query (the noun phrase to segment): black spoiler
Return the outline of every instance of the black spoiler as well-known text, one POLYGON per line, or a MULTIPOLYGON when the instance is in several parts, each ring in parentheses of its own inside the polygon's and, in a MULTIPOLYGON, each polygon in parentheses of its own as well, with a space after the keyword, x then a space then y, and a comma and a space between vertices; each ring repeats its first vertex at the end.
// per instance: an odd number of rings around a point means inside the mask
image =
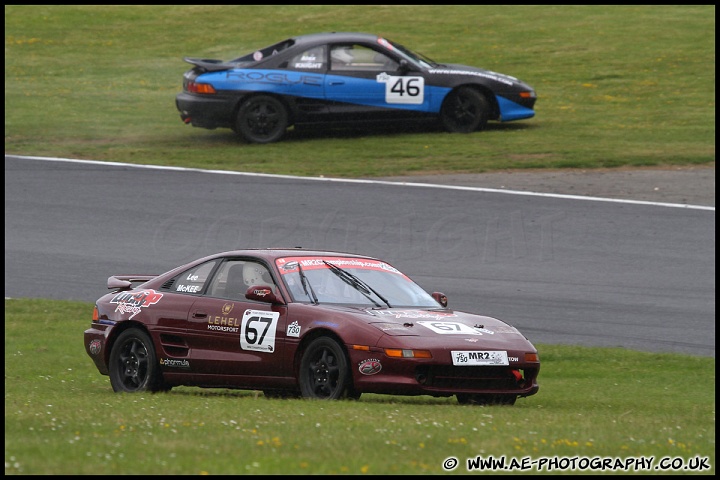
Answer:
POLYGON ((117 289, 119 291, 128 290, 132 288, 133 283, 144 282, 148 281, 156 277, 158 275, 114 275, 107 278, 107 289, 117 289))
POLYGON ((215 59, 205 59, 188 57, 185 57, 182 59, 186 62, 201 68, 209 72, 228 70, 236 67, 232 64, 226 63, 224 61, 215 59))

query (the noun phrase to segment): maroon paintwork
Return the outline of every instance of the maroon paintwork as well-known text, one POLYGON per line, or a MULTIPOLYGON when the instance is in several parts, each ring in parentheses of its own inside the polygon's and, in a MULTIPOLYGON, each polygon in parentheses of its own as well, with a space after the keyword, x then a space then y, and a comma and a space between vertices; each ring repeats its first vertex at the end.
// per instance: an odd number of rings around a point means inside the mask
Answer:
POLYGON ((256 249, 225 252, 205 257, 157 276, 118 275, 108 278, 108 287, 114 291, 98 299, 91 328, 84 332, 85 348, 101 374, 109 375, 114 391, 156 391, 184 385, 262 390, 269 395, 294 395, 316 398, 358 397, 362 393, 445 396, 456 395, 461 403, 490 403, 513 404, 516 398, 534 395, 538 390, 537 377, 540 366, 536 348, 515 328, 494 318, 449 310, 446 297, 438 292, 430 296, 389 264, 370 257, 342 253, 293 249, 256 249), (245 267, 245 284, 235 289, 232 269, 236 264, 245 267), (257 271, 249 284, 247 266, 257 271), (366 283, 355 282, 361 276, 366 283))

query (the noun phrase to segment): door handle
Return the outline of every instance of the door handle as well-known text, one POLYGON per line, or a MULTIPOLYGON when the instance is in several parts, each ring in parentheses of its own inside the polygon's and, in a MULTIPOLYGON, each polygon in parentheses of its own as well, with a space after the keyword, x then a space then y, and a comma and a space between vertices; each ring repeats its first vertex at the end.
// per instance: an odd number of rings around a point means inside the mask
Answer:
POLYGON ((343 85, 346 83, 343 81, 333 81, 329 82, 329 85, 333 86, 338 85, 343 85))
POLYGON ((194 311, 192 315, 193 318, 203 318, 207 317, 207 314, 205 312, 199 311, 194 311))

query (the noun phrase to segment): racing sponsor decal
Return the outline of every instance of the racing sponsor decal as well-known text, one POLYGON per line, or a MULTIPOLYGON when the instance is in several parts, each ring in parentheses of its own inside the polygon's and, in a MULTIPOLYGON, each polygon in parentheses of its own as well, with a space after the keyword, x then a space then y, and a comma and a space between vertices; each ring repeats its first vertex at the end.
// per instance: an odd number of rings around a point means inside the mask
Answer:
POLYGON ((376 82, 385 84, 385 102, 391 104, 411 104, 418 105, 424 103, 424 78, 420 76, 392 76, 384 72, 376 76, 376 82))
POLYGON ((120 292, 114 296, 110 303, 117 305, 115 312, 124 313, 131 312, 130 320, 131 319, 141 312, 141 308, 146 308, 159 302, 163 295, 163 294, 151 289, 134 292, 120 292))
POLYGON ((291 337, 299 337, 300 335, 301 328, 296 320, 287 326, 286 335, 286 336, 291 337))
POLYGON ((510 76, 488 71, 488 72, 460 70, 430 69, 428 73, 435 74, 464 75, 475 76, 489 79, 511 86, 518 80, 510 76))
POLYGON ((508 356, 506 351, 451 351, 453 365, 458 366, 505 366, 509 365, 508 356))
POLYGON ((241 323, 240 344, 242 350, 248 350, 272 353, 275 351, 275 334, 280 312, 269 312, 249 309, 244 312, 241 323))
POLYGON ((89 353, 94 356, 98 355, 100 352, 102 348, 102 343, 99 339, 95 339, 90 342, 89 347, 89 353))
POLYGON ((396 274, 401 276, 407 278, 403 273, 384 262, 367 259, 358 258, 332 257, 284 257, 276 260, 276 264, 283 275, 296 272, 298 271, 298 264, 305 270, 321 269, 328 268, 324 261, 326 261, 340 268, 349 269, 378 270, 396 274))
POLYGON ((258 296, 260 297, 264 297, 272 293, 272 290, 268 288, 261 288, 253 290, 253 294, 258 296))
POLYGON ((160 358, 159 362, 162 366, 174 368, 181 368, 185 369, 190 368, 190 364, 187 360, 183 359, 166 359, 160 358))
POLYGON ((441 335, 450 334, 475 335, 483 335, 483 333, 474 328, 459 322, 447 321, 427 321, 421 320, 416 323, 429 329, 438 334, 443 334, 441 335))
POLYGON ((230 314, 230 313, 234 307, 234 303, 225 303, 221 309, 222 315, 226 316, 230 314))
POLYGON ((416 319, 434 319, 439 320, 451 317, 457 317, 457 314, 446 312, 437 312, 418 310, 383 310, 375 312, 378 316, 390 316, 399 319, 403 318, 416 319))
POLYGON ((253 53, 253 58, 255 61, 259 61, 263 59, 263 55, 261 51, 257 51, 253 53))
POLYGON ((361 374, 366 375, 374 375, 378 373, 382 370, 382 366, 380 360, 372 358, 374 359, 367 359, 362 361, 358 364, 358 368, 361 374))
POLYGON ((221 315, 208 315, 208 330, 233 333, 237 333, 239 331, 240 321, 237 317, 233 317, 229 316, 234 307, 234 303, 225 303, 221 309, 221 315))

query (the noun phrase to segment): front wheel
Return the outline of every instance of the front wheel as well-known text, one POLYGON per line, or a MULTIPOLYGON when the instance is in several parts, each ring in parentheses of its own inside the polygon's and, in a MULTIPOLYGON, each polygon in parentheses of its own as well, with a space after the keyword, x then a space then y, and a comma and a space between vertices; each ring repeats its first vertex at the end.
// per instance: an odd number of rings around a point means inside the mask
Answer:
POLYGON ((482 94, 472 88, 462 87, 450 93, 444 102, 440 114, 441 122, 446 130, 453 133, 469 133, 478 130, 484 129, 488 121, 490 108, 487 98, 482 94))
POLYGON ((303 398, 331 400, 343 398, 349 389, 351 382, 351 374, 348 367, 348 361, 342 348, 335 340, 327 337, 321 337, 312 341, 303 354, 300 365, 299 384, 303 398))
POLYGON ((110 351, 109 374, 112 388, 116 392, 141 392, 148 391, 152 392, 168 390, 163 384, 159 365, 151 339, 144 331, 136 328, 131 328, 121 333, 110 351))
POLYGON ((282 102, 272 96, 262 95, 258 95, 250 98, 243 103, 239 109, 234 130, 251 143, 269 143, 277 141, 284 135, 288 125, 288 112, 282 102))

